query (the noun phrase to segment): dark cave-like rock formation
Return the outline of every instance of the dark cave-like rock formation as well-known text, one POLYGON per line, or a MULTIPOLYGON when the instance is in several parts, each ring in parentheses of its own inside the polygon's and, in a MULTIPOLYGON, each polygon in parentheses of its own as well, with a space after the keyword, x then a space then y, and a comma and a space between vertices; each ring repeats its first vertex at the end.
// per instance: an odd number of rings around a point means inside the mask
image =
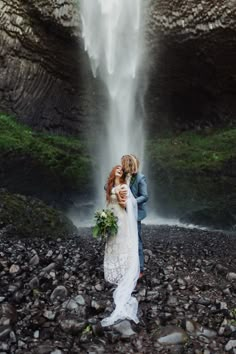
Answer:
POLYGON ((50 131, 70 133, 79 133, 91 124, 90 119, 95 113, 96 99, 94 101, 94 93, 97 83, 93 81, 81 41, 78 41, 79 35, 79 22, 78 7, 73 1, 47 1, 43 0, 33 1, 14 0, 10 2, 2 0, 0 4, 0 110, 15 115, 26 123, 36 128, 50 131))
MULTIPOLYGON (((99 124, 106 101, 101 83, 93 79, 81 37, 81 30, 78 1, 68 0, 12 0, 9 4, 8 0, 0 0, 0 110, 14 115, 37 129, 77 134, 86 130, 93 124, 99 124)), ((202 0, 198 2, 174 0, 170 2, 166 0, 153 1, 148 2, 147 13, 146 41, 148 70, 148 88, 146 96, 147 126, 156 132, 174 129, 200 128, 206 126, 219 126, 232 123, 236 114, 236 105, 234 97, 236 90, 236 68, 234 64, 236 53, 236 9, 235 0, 219 1, 215 4, 208 0, 202 0)))
POLYGON ((234 97, 236 92, 236 69, 234 64, 236 56, 236 4, 235 0, 213 2, 204 0, 198 2, 179 0, 170 1, 160 0, 159 2, 151 1, 148 11, 148 31, 147 35, 151 60, 150 69, 150 83, 147 95, 147 108, 149 115, 149 120, 148 124, 151 130, 158 131, 160 126, 163 130, 176 129, 190 129, 194 128, 224 126, 235 122, 236 105, 234 97))

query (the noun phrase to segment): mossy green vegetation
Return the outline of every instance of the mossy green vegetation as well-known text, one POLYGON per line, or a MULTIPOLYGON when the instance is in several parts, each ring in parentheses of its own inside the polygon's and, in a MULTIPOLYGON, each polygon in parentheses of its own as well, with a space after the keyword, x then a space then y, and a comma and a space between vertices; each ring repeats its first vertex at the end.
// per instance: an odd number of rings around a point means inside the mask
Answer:
MULTIPOLYGON (((157 206, 157 211, 164 215, 181 217, 186 212, 202 209, 211 208, 211 210, 227 210, 236 215, 236 190, 235 186, 236 146, 236 128, 226 128, 221 130, 211 130, 200 133, 194 132, 185 132, 175 136, 148 139, 146 147, 146 159, 148 163, 145 169, 148 179, 150 197, 157 206)), ((61 200, 61 194, 69 195, 84 196, 93 195, 93 166, 94 162, 89 152, 88 143, 85 139, 47 134, 34 131, 27 126, 19 123, 13 118, 0 114, 0 163, 1 167, 0 184, 11 191, 23 194, 41 197, 48 196, 45 200, 61 200)))
POLYGON ((221 169, 226 162, 233 158, 236 158, 236 128, 219 130, 202 133, 189 132, 185 132, 177 136, 165 138, 152 139, 148 141, 147 148, 149 160, 151 161, 151 167, 155 167, 155 164, 162 164, 163 167, 183 170, 195 170, 199 172, 201 170, 208 170, 212 171, 221 169))
POLYGON ((212 207, 224 210, 230 210, 234 215, 236 212, 235 170, 236 158, 236 128, 226 129, 210 131, 202 133, 190 132, 185 132, 180 135, 166 138, 150 139, 147 144, 146 150, 149 163, 150 179, 155 182, 152 191, 155 195, 155 199, 158 206, 158 211, 171 215, 180 216, 186 212, 200 208, 212 207))
POLYGON ((61 178, 61 182, 64 186, 73 185, 73 188, 79 190, 85 187, 91 182, 92 170, 92 162, 85 142, 78 138, 54 135, 51 135, 34 131, 26 125, 19 123, 13 118, 2 114, 0 114, 0 153, 2 154, 6 152, 16 155, 28 157, 39 164, 53 175, 61 178))
POLYGON ((77 230, 70 220, 59 211, 46 205, 41 201, 17 194, 13 194, 9 193, 4 190, 0 190, 0 229, 4 229, 8 236, 14 236, 26 238, 41 237, 46 238, 65 237, 73 233, 77 230))

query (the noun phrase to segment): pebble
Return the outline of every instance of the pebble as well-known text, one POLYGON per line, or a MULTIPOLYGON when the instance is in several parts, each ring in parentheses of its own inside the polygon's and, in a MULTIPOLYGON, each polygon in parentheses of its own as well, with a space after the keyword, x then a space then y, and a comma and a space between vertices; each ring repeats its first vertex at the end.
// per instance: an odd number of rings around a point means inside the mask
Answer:
POLYGON ((45 310, 43 314, 43 316, 49 320, 54 320, 56 315, 56 312, 54 312, 50 310, 45 310))
POLYGON ((18 273, 20 270, 20 266, 18 265, 13 264, 13 266, 12 264, 9 270, 10 273, 13 274, 18 273))
POLYGON ((30 288, 33 289, 37 289, 39 286, 39 281, 38 277, 35 277, 31 279, 29 283, 30 288))
POLYGON ((160 332, 157 339, 160 344, 165 345, 183 344, 188 340, 188 336, 186 332, 182 329, 178 327, 170 326, 166 326, 168 327, 163 328, 160 332))
POLYGON ((56 299, 63 300, 67 297, 68 293, 67 289, 64 286, 60 285, 62 286, 57 286, 53 291, 50 297, 50 298, 53 303, 56 299))
POLYGON ((235 348, 236 348, 236 340, 229 340, 226 345, 225 348, 225 349, 227 352, 235 348))
POLYGON ((228 273, 226 278, 230 281, 236 281, 236 273, 232 272, 231 272, 229 273, 228 273))
POLYGON ((71 299, 67 301, 66 301, 62 304, 62 308, 64 308, 71 311, 76 310, 80 307, 79 306, 77 302, 75 300, 71 299))
POLYGON ((84 304, 85 306, 85 300, 83 296, 81 295, 77 295, 75 298, 76 303, 78 303, 78 304, 83 306, 84 304))
POLYGON ((123 338, 125 337, 129 337, 135 334, 137 334, 133 330, 129 321, 125 320, 113 326, 116 331, 121 334, 123 338))
POLYGON ((37 254, 36 254, 30 259, 29 264, 31 266, 35 266, 39 264, 39 258, 37 254))

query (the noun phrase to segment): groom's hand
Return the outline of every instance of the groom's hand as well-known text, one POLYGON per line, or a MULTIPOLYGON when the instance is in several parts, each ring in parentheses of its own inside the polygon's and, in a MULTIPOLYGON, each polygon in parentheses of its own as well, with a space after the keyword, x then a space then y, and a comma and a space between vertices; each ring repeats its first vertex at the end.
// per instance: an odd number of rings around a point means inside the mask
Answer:
POLYGON ((126 202, 119 202, 119 205, 123 208, 125 209, 126 207, 126 202))
POLYGON ((116 192, 118 202, 120 206, 124 208, 126 207, 127 195, 127 190, 124 186, 124 188, 121 186, 116 192))
POLYGON ((126 199, 127 197, 127 189, 126 185, 122 185, 119 190, 118 192, 120 196, 121 199, 126 199))

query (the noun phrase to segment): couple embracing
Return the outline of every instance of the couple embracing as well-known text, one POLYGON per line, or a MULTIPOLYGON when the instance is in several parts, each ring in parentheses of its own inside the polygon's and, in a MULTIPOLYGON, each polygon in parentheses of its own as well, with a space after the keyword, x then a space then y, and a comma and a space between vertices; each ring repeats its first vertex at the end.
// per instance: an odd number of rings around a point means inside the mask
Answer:
POLYGON ((119 320, 128 319, 138 322, 137 312, 138 310, 138 303, 135 297, 131 295, 137 283, 137 280, 143 276, 144 264, 143 245, 141 235, 141 220, 146 217, 146 209, 145 204, 148 199, 146 179, 144 175, 139 172, 139 161, 135 155, 124 155, 121 159, 121 164, 114 167, 109 175, 106 186, 106 200, 108 206, 118 218, 118 230, 117 235, 108 239, 105 247, 104 266, 104 272, 105 280, 117 286, 113 294, 115 308, 111 315, 102 320, 101 324, 105 327, 113 324, 119 320))

